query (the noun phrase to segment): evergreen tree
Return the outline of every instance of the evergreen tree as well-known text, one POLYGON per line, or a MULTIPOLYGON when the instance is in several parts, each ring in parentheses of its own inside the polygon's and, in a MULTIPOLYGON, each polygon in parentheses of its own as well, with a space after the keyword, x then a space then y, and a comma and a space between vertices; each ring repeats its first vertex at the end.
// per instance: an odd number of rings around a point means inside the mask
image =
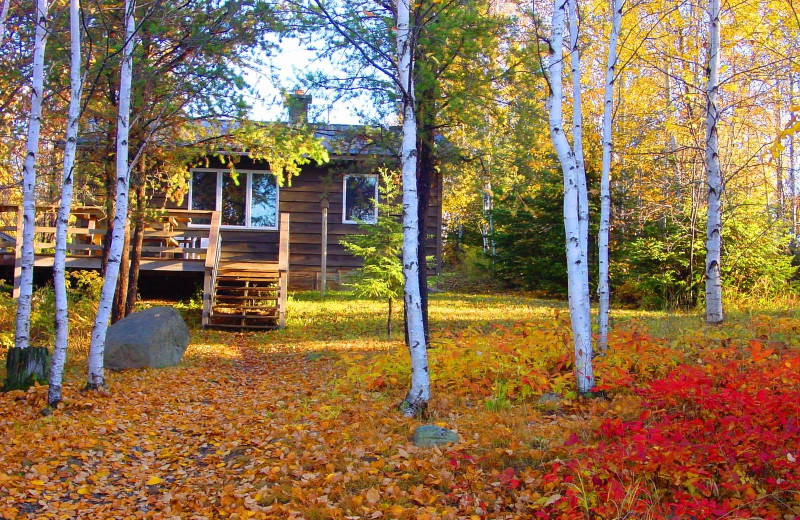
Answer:
POLYGON ((379 199, 376 203, 378 210, 377 221, 373 224, 363 223, 358 227, 362 233, 348 235, 339 242, 351 253, 363 259, 363 266, 352 274, 351 285, 358 296, 376 299, 384 299, 388 300, 387 335, 391 339, 392 333, 392 302, 403 297, 403 276, 401 259, 403 240, 403 229, 401 219, 402 209, 398 201, 399 197, 398 181, 396 175, 384 169, 380 173, 379 199))

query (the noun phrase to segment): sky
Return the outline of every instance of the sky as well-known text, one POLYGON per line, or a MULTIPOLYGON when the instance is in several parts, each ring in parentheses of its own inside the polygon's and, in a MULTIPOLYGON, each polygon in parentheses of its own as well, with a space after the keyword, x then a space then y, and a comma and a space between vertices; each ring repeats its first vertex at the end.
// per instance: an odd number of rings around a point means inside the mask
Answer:
MULTIPOLYGON (((315 51, 309 50, 295 39, 287 38, 280 42, 281 51, 271 59, 272 72, 267 65, 261 70, 246 71, 245 77, 255 89, 255 96, 250 100, 253 107, 250 116, 256 121, 267 121, 286 120, 286 113, 280 90, 294 91, 297 86, 297 76, 310 69, 333 73, 334 69, 330 62, 317 59, 315 51)), ((312 122, 336 124, 361 124, 361 120, 352 108, 356 103, 362 106, 369 100, 357 101, 339 101, 328 107, 322 92, 307 92, 313 96, 311 110, 312 122)))

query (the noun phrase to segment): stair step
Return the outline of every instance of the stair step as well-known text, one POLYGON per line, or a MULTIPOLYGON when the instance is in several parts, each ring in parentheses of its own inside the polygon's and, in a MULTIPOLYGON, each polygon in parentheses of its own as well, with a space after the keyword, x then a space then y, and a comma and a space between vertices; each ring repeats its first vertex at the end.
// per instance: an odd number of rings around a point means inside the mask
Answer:
POLYGON ((250 310, 259 309, 268 309, 278 311, 277 307, 274 305, 246 305, 232 304, 228 305, 216 303, 214 306, 214 309, 225 310, 229 310, 246 309, 250 310))
POLYGON ((261 314, 220 314, 213 312, 210 314, 209 318, 213 320, 216 319, 234 319, 243 320, 241 319, 250 320, 262 320, 273 319, 273 320, 277 318, 277 309, 275 313, 259 315, 261 314))
MULTIPOLYGON (((257 286, 243 287, 235 287, 231 285, 218 285, 213 288, 219 291, 224 291, 232 293, 249 293, 257 294, 262 293, 273 293, 278 291, 278 288, 274 286, 262 287, 257 286)), ((230 296, 234 296, 233 294, 230 296)))
POLYGON ((248 329, 270 330, 274 330, 279 327, 276 325, 255 325, 249 324, 245 325, 237 324, 227 324, 213 323, 209 323, 207 327, 218 328, 225 328, 248 329))
POLYGON ((272 295, 274 296, 254 295, 243 296, 233 295, 224 295, 217 294, 217 300, 234 301, 258 300, 267 301, 277 301, 279 297, 272 295))

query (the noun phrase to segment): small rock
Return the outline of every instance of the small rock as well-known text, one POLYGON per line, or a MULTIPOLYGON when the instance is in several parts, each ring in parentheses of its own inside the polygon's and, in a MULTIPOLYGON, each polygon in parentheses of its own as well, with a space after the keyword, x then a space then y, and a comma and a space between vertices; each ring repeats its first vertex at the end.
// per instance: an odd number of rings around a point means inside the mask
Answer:
POLYGON ((551 410, 560 408, 562 397, 558 394, 548 392, 541 395, 537 402, 537 406, 544 409, 551 410))
POLYGON ((457 443, 460 439, 456 432, 434 425, 421 425, 415 429, 412 440, 413 444, 418 447, 427 447, 440 446, 452 443, 457 443))
POLYGON ((47 417, 45 416, 49 416, 53 414, 53 411, 51 407, 47 406, 41 410, 41 415, 47 417))

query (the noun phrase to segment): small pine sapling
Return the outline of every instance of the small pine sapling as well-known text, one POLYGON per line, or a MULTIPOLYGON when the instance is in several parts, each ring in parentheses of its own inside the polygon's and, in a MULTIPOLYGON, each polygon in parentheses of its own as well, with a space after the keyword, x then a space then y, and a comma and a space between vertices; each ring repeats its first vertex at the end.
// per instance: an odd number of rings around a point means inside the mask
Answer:
POLYGON ((387 334, 390 340, 392 336, 392 305, 394 300, 403 298, 404 283, 401 258, 403 241, 402 208, 399 199, 399 183, 396 175, 387 170, 380 170, 379 199, 376 203, 378 210, 377 220, 373 223, 362 222, 359 226, 360 233, 348 235, 340 241, 347 251, 363 260, 363 266, 352 273, 349 284, 358 296, 373 299, 384 299, 388 300, 387 334))

